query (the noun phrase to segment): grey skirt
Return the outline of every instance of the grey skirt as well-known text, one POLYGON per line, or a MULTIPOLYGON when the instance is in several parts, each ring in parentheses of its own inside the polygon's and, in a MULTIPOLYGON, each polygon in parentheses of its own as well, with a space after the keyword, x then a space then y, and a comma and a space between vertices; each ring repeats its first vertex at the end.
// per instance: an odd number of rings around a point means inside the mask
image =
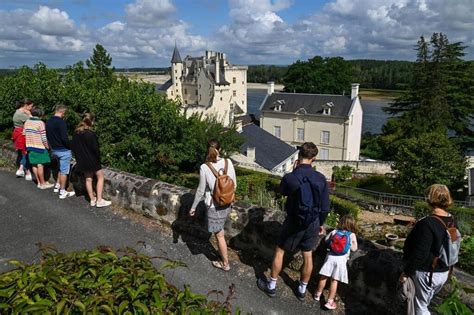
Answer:
POLYGON ((232 206, 222 207, 215 208, 212 204, 212 206, 208 208, 207 215, 207 227, 209 232, 212 233, 216 233, 222 230, 223 230, 226 220, 232 208, 232 206))

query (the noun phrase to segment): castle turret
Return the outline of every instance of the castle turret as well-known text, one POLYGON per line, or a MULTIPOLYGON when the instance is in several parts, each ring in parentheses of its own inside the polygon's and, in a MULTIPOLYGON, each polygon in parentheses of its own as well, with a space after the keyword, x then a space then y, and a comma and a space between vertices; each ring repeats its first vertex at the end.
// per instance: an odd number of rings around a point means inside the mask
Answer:
POLYGON ((178 50, 177 46, 175 45, 171 61, 171 77, 173 85, 173 89, 174 93, 173 93, 175 100, 178 96, 182 99, 182 91, 181 78, 183 74, 183 63, 178 50))

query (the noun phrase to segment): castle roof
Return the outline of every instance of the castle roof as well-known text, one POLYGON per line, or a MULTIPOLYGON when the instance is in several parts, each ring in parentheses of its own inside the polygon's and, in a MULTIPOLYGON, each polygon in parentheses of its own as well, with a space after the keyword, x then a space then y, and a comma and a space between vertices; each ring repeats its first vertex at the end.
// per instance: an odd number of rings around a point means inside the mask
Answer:
POLYGON ((171 61, 171 63, 182 63, 182 60, 179 53, 177 46, 175 45, 171 61))
POLYGON ((342 95, 310 94, 300 93, 273 93, 267 96, 262 105, 261 111, 274 111, 275 107, 281 106, 279 112, 292 113, 300 112, 306 114, 311 114, 322 115, 325 107, 331 107, 331 116, 348 117, 352 102, 350 95, 346 96, 342 95))

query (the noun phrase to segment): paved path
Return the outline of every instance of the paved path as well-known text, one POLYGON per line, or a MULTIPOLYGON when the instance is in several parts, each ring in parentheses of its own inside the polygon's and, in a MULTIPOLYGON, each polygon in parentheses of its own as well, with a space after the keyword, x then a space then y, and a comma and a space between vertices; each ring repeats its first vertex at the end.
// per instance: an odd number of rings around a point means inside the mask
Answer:
POLYGON ((20 179, 16 179, 12 173, 0 170, 0 273, 10 268, 6 261, 10 259, 18 259, 29 262, 38 260, 36 243, 53 244, 58 250, 66 252, 83 249, 92 249, 100 245, 110 245, 116 248, 127 246, 136 247, 137 242, 143 241, 147 244, 143 251, 151 256, 166 254, 168 258, 184 261, 189 267, 167 272, 168 279, 178 287, 189 283, 194 291, 204 294, 216 289, 225 292, 232 282, 236 285, 237 297, 233 304, 245 312, 251 312, 255 314, 310 314, 327 313, 308 297, 306 302, 299 302, 288 287, 281 281, 279 285, 280 290, 277 294, 277 298, 270 299, 256 288, 253 268, 235 261, 229 274, 214 269, 204 254, 194 251, 180 240, 176 244, 170 235, 131 220, 122 215, 115 214, 112 209, 101 209, 91 208, 83 197, 77 197, 61 200, 50 190, 38 190, 33 183, 20 179))

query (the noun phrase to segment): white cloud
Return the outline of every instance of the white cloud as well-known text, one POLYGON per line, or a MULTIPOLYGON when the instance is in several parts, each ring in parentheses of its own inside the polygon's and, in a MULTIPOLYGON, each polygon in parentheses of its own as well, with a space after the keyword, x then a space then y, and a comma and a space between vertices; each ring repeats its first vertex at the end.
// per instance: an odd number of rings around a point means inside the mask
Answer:
POLYGON ((39 10, 33 14, 29 21, 30 25, 39 33, 45 35, 60 35, 58 36, 72 35, 74 31, 74 21, 71 20, 66 12, 44 6, 40 6, 39 10))
POLYGON ((126 19, 131 23, 143 27, 151 27, 159 25, 163 25, 167 21, 169 21, 169 17, 176 9, 172 3, 168 0, 136 0, 136 3, 128 4, 125 9, 126 15, 126 19))
POLYGON ((104 29, 107 29, 111 31, 123 31, 125 28, 126 24, 119 21, 115 21, 115 22, 110 23, 105 26, 104 29))

